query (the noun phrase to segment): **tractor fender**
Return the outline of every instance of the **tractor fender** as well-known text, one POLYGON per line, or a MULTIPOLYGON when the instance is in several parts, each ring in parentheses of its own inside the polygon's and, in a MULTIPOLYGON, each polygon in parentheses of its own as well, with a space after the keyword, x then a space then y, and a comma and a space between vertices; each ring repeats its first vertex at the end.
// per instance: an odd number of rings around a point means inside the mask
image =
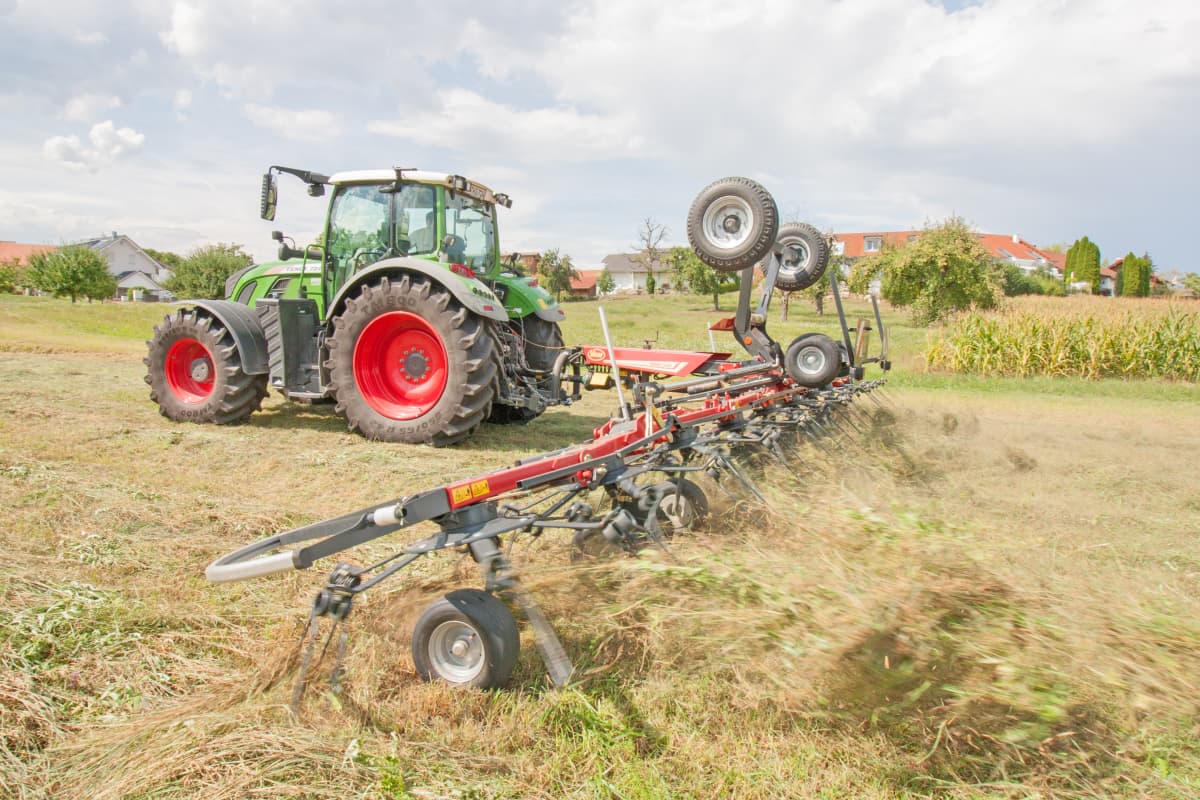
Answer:
POLYGON ((546 321, 555 323, 560 322, 565 319, 565 314, 561 308, 557 306, 544 309, 539 309, 533 313, 538 317, 546 321))
POLYGON ((246 305, 228 300, 190 300, 185 302, 204 311, 217 319, 229 332, 233 338, 241 358, 243 371, 247 374, 264 374, 268 372, 268 354, 266 337, 257 313, 246 305))
POLYGON ((327 318, 331 320, 343 311, 347 297, 352 296, 364 284, 377 282, 380 278, 400 273, 415 273, 427 278, 437 285, 446 289, 455 299, 472 312, 480 316, 503 322, 509 319, 504 306, 487 285, 478 280, 464 277, 452 272, 438 262, 409 257, 398 257, 381 260, 359 271, 340 289, 331 302, 327 318))

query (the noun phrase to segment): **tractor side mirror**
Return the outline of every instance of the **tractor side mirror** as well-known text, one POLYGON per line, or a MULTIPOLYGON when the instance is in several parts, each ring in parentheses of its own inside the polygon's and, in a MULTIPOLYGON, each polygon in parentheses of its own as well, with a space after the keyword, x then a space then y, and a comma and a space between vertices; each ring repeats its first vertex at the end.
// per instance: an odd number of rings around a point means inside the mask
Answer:
POLYGON ((270 171, 263 175, 260 203, 260 214, 261 218, 268 221, 272 221, 275 219, 277 200, 277 187, 275 177, 270 171))

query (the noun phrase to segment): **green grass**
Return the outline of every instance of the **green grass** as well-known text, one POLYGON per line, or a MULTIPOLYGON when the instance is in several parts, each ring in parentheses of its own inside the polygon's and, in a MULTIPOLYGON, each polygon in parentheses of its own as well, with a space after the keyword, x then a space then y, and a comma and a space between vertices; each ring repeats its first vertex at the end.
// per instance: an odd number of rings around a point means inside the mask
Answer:
MULTIPOLYGON (((489 693, 457 692, 418 681, 407 653, 410 627, 424 605, 454 587, 479 585, 473 563, 447 552, 370 592, 350 618, 346 692, 334 702, 316 684, 296 721, 285 711, 309 601, 332 564, 264 580, 214 587, 201 576, 212 557, 267 534, 510 463, 523 455, 584 440, 616 403, 600 391, 522 427, 485 427, 463 446, 442 450, 367 442, 350 434, 328 406, 291 405, 273 396, 247 424, 225 428, 173 424, 159 416, 142 381, 143 341, 167 307, 0 297, 0 385, 0 548, 0 599, 0 796, 21 798, 669 798, 1193 798, 1200 794, 1200 753, 1193 730, 1200 703, 1199 474, 1200 414, 1191 385, 1140 381, 998 380, 919 372, 925 333, 893 313, 896 368, 885 410, 868 401, 837 440, 792 448, 789 466, 760 476, 771 510, 708 488, 717 513, 706 531, 673 542, 674 562, 652 555, 572 568, 566 537, 555 532, 514 545, 513 556, 576 662, 580 680, 567 690, 551 691, 528 629, 511 688, 489 693)), ((673 297, 605 301, 617 344, 638 346, 659 331, 660 346, 708 348, 706 298, 673 297)), ((568 343, 601 342, 594 303, 572 303, 565 328, 568 343)), ((796 303, 790 322, 769 327, 781 339, 832 324, 796 303)), ((386 541, 349 554, 359 563, 388 551, 386 541)))

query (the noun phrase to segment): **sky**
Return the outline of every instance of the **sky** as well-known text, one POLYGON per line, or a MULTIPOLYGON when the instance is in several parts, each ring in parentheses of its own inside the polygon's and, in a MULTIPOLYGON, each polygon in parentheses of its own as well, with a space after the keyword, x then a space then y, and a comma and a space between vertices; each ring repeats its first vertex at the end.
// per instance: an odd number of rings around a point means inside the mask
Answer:
POLYGON ((666 225, 668 244, 686 244, 686 214, 695 195, 712 180, 741 174, 769 188, 785 220, 801 220, 834 232, 916 229, 957 214, 982 232, 1018 235, 1043 247, 1088 235, 1108 259, 1149 251, 1159 271, 1200 269, 1193 242, 1200 169, 1200 4, 1192 0, 677 0, 511 0, 501 3, 389 0, 174 0, 0 0, 0 240, 57 243, 120 231, 144 246, 183 253, 211 242, 238 242, 261 261, 273 257, 273 227, 304 241, 319 231, 327 198, 308 198, 301 183, 283 175, 276 222, 257 218, 261 175, 272 163, 320 172, 401 166, 462 174, 513 196, 513 208, 499 212, 503 250, 561 249, 580 269, 599 268, 603 255, 635 249, 643 219, 666 225))

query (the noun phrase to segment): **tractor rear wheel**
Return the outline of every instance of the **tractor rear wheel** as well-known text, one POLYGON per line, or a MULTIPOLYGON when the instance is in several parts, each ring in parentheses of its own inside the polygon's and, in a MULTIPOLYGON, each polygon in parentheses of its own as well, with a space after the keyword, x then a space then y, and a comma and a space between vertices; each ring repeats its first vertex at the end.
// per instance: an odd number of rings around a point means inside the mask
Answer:
POLYGON ((151 399, 158 404, 161 415, 173 420, 218 424, 228 424, 242 421, 258 410, 267 394, 267 375, 248 375, 244 370, 240 354, 232 336, 220 321, 198 309, 181 309, 154 328, 153 338, 147 342, 149 354, 142 360, 147 368, 146 382, 151 388, 151 399))
POLYGON ((688 239, 699 258, 719 272, 736 272, 756 264, 766 256, 774 245, 779 225, 778 209, 770 193, 757 182, 740 176, 717 180, 701 191, 692 204, 687 219, 688 239))
POLYGON ((440 680, 452 685, 484 689, 497 688, 506 685, 518 660, 520 641, 516 622, 508 608, 491 594, 475 589, 461 589, 449 593, 426 608, 415 624, 412 639, 412 654, 415 668, 424 681, 440 680))
MULTIPOLYGON (((548 393, 552 380, 555 361, 564 347, 564 340, 559 325, 542 319, 534 315, 530 315, 517 322, 508 323, 511 330, 520 340, 527 366, 539 374, 535 377, 537 388, 544 393, 548 393)), ((525 407, 520 408, 494 403, 489 421, 496 424, 526 424, 539 416, 543 412, 525 407)))
POLYGON ((326 341, 330 353, 327 365, 339 413, 344 414, 351 429, 372 440, 407 443, 453 444, 469 436, 489 413, 495 396, 496 362, 493 340, 482 320, 457 303, 448 292, 423 279, 403 276, 395 279, 384 277, 378 284, 365 286, 357 297, 348 299, 344 311, 334 319, 334 334, 326 341))
POLYGON ((778 241, 783 250, 781 264, 774 287, 785 292, 800 291, 813 285, 824 275, 829 259, 829 248, 826 240, 816 228, 805 223, 788 223, 779 228, 778 241))

